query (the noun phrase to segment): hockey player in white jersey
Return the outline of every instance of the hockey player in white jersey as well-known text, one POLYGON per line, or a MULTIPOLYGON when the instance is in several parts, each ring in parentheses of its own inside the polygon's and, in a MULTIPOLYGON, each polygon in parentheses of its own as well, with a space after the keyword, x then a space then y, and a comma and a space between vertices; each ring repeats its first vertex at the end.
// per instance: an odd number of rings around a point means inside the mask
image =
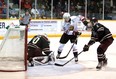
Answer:
MULTIPOLYGON (((66 43, 70 40, 71 44, 75 43, 74 44, 72 48, 74 57, 75 57, 75 62, 78 62, 78 57, 77 42, 77 36, 80 36, 81 35, 81 31, 83 27, 82 27, 80 31, 79 25, 81 22, 81 24, 84 22, 81 21, 85 19, 85 18, 81 16, 70 16, 70 14, 68 13, 64 13, 63 16, 64 24, 63 22, 63 27, 62 28, 64 32, 61 37, 60 42, 60 46, 59 46, 57 54, 56 59, 59 59, 60 56, 66 43)), ((86 25, 83 24, 84 27, 86 25)))

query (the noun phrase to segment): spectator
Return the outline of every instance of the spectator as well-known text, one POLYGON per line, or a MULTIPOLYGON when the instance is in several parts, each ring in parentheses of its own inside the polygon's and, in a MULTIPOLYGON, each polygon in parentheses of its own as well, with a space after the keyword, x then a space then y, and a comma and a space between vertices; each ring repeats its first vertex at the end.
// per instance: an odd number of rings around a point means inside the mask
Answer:
POLYGON ((38 12, 38 17, 41 18, 46 18, 45 13, 45 6, 43 5, 39 7, 38 12))
POLYGON ((36 18, 38 13, 38 12, 37 8, 36 10, 34 6, 31 10, 31 12, 32 18, 36 18))
POLYGON ((26 12, 28 10, 30 13, 32 6, 31 5, 27 0, 24 4, 24 8, 26 12))
POLYGON ((3 3, 3 6, 2 13, 5 14, 7 13, 7 7, 5 3, 3 3))
POLYGON ((0 7, 2 7, 2 1, 0 0, 0 7))
POLYGON ((20 25, 22 25, 28 26, 29 25, 31 20, 31 16, 28 11, 26 11, 24 16, 21 16, 20 21, 19 19, 20 25))
POLYGON ((0 7, 0 19, 2 19, 2 9, 0 7))
MULTIPOLYGON (((30 22, 31 20, 31 16, 28 11, 26 11, 24 16, 21 16, 20 20, 19 21, 21 26, 25 26, 29 27, 30 22)), ((24 37, 23 32, 24 34, 24 31, 20 31, 20 39, 22 40, 24 37)))
POLYGON ((99 18, 98 17, 97 13, 99 13, 99 8, 97 4, 98 3, 96 3, 93 1, 91 1, 90 5, 88 7, 88 12, 89 18, 95 17, 99 18))
POLYGON ((10 8, 9 15, 10 13, 10 18, 16 18, 14 19, 18 18, 15 16, 19 14, 18 13, 15 9, 16 8, 10 8))
POLYGON ((19 5, 19 0, 13 0, 13 3, 19 5))

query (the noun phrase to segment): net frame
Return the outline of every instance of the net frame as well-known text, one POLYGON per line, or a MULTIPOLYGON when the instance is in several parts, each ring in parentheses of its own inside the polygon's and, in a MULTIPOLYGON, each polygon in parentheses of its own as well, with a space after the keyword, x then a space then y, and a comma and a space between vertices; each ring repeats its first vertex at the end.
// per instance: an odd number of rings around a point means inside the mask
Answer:
MULTIPOLYGON (((27 69, 27 40, 28 32, 27 34, 28 28, 29 27, 25 26, 22 28, 10 28, 7 30, 20 30, 24 29, 24 51, 23 49, 24 53, 24 58, 23 62, 24 66, 24 69, 14 69, 12 70, 13 69, 9 70, 11 69, 6 70, 8 69, 3 70, 5 69, 0 69, 0 71, 5 72, 13 72, 26 71, 27 69)), ((1 44, 0 50, 1 52, 1 48, 2 49, 4 45, 4 40, 5 42, 8 38, 8 35, 7 34, 11 31, 7 31, 7 32, 4 37, 1 44)), ((7 57, 8 60, 12 60, 14 62, 17 60, 13 60, 7 57)), ((16 59, 15 57, 14 59, 16 59)), ((11 38, 12 38, 12 37, 11 36, 11 38)), ((13 36, 13 38, 14 38, 14 37, 13 36)), ((21 61, 22 61, 22 60, 21 59, 21 61)), ((14 66, 15 66, 15 65, 14 64, 14 66)))

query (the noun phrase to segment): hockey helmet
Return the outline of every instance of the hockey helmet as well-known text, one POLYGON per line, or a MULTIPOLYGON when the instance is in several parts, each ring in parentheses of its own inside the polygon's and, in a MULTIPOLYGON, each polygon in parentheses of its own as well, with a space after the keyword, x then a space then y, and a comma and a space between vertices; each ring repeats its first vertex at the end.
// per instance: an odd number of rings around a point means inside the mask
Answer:
POLYGON ((70 18, 70 14, 68 13, 64 13, 63 15, 63 19, 69 19, 70 18))
POLYGON ((93 16, 90 20, 90 22, 94 22, 92 23, 98 22, 98 19, 94 17, 93 16))

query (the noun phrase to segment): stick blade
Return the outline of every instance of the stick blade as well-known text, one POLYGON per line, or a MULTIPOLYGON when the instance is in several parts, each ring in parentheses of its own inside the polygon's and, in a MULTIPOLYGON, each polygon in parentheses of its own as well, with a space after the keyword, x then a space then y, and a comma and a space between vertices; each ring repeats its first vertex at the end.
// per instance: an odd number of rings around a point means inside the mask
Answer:
POLYGON ((67 57, 68 56, 63 56, 65 57, 60 57, 57 59, 63 59, 67 57))
POLYGON ((58 66, 62 66, 60 67, 64 66, 64 65, 56 63, 54 65, 58 66))

